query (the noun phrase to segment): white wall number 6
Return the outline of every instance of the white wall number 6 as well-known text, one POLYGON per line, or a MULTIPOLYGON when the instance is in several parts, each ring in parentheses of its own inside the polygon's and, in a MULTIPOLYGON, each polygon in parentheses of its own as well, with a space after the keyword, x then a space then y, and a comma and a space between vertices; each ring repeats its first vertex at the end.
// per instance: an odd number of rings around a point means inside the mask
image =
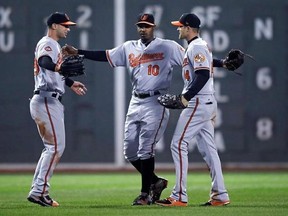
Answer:
POLYGON ((256 80, 257 87, 262 90, 266 90, 270 89, 273 83, 273 81, 271 75, 271 68, 267 67, 262 67, 264 68, 261 68, 257 71, 256 80))

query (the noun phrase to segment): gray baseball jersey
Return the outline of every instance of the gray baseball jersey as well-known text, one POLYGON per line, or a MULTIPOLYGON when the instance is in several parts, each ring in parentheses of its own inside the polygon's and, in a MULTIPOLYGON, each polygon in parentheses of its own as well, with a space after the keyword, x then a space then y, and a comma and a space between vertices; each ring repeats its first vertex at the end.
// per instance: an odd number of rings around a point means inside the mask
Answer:
POLYGON ((45 55, 50 56, 52 60, 55 64, 61 60, 60 47, 58 42, 49 37, 45 36, 38 43, 35 50, 34 69, 35 88, 33 97, 30 102, 30 113, 37 126, 39 134, 44 144, 44 149, 38 162, 33 179, 31 189, 29 194, 36 195, 34 196, 48 195, 50 186, 49 181, 57 164, 63 153, 65 148, 64 110, 64 108, 59 100, 64 92, 64 81, 58 73, 39 67, 37 62, 40 57, 45 55))
POLYGON ((55 64, 56 64, 62 60, 60 52, 61 48, 58 42, 47 36, 44 36, 38 43, 36 47, 35 54, 35 65, 34 70, 35 90, 41 90, 50 92, 55 91, 61 93, 59 94, 64 94, 65 92, 64 84, 63 77, 58 73, 53 72, 55 71, 50 71, 46 69, 39 67, 37 64, 38 59, 42 56, 49 56, 55 64))
POLYGON ((206 69, 210 71, 210 78, 198 94, 189 101, 188 107, 182 111, 178 121, 171 144, 171 149, 176 171, 176 183, 170 197, 183 202, 188 202, 187 189, 188 152, 188 143, 196 136, 198 149, 209 168, 212 180, 212 187, 210 197, 214 199, 225 200, 229 200, 229 198, 225 187, 222 173, 220 160, 217 151, 214 140, 214 125, 217 109, 217 103, 214 97, 212 58, 212 54, 207 45, 201 38, 197 38, 190 43, 184 57, 182 74, 184 82, 183 94, 185 93, 189 88, 197 70, 206 69))
POLYGON ((191 85, 194 79, 195 75, 195 71, 203 69, 209 70, 210 72, 210 77, 206 84, 204 86, 198 93, 198 95, 209 94, 211 94, 210 95, 214 93, 213 80, 213 68, 212 64, 213 60, 211 51, 208 48, 208 44, 204 41, 199 38, 195 40, 194 40, 190 43, 184 56, 182 73, 182 76, 184 83, 182 94, 186 93, 191 85))
POLYGON ((121 66, 127 66, 130 79, 132 84, 133 90, 126 118, 124 140, 124 153, 126 158, 130 161, 134 161, 140 158, 147 159, 154 155, 154 149, 155 145, 159 140, 163 134, 166 128, 169 116, 169 111, 159 104, 157 100, 157 95, 167 92, 171 83, 173 66, 177 65, 181 66, 182 61, 185 51, 183 47, 171 40, 156 38, 146 47, 140 40, 128 41, 121 45, 113 49, 105 51, 109 62, 112 67, 121 66))

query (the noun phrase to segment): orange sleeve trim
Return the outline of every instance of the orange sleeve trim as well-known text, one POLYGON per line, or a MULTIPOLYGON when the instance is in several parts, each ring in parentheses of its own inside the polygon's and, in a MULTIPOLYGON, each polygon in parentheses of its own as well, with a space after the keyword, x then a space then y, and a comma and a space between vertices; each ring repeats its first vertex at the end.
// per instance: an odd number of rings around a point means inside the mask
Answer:
POLYGON ((201 70, 209 70, 210 72, 210 68, 208 67, 198 67, 194 69, 194 71, 201 70))
POLYGON ((109 54, 108 50, 106 50, 106 56, 108 60, 108 61, 112 68, 113 67, 114 69, 115 66, 112 62, 112 61, 109 54))

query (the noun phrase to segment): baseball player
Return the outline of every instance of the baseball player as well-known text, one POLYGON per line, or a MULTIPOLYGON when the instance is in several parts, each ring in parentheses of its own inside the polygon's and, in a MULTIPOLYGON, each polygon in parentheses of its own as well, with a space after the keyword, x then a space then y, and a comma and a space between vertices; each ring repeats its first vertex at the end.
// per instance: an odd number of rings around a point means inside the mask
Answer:
POLYGON ((38 43, 35 50, 34 69, 34 76, 35 84, 34 95, 30 102, 30 113, 37 126, 39 134, 44 144, 44 150, 43 150, 37 165, 32 183, 31 189, 27 198, 31 202, 44 206, 56 207, 60 204, 49 196, 49 190, 50 186, 49 181, 53 174, 53 172, 63 153, 65 148, 64 110, 64 105, 60 102, 65 91, 64 86, 65 84, 78 95, 84 95, 87 89, 84 84, 81 83, 68 78, 64 80, 62 76, 58 73, 61 68, 61 63, 62 57, 60 52, 61 48, 57 41, 61 39, 65 38, 70 30, 69 27, 77 24, 72 22, 66 14, 57 12, 50 15, 47 21, 48 31, 47 35, 42 38, 38 43))
MULTIPOLYGON (((159 199, 162 192, 167 186, 168 182, 166 179, 157 176, 154 172, 155 162, 154 158, 155 154, 155 146, 163 134, 168 122, 169 114, 169 110, 161 106, 157 101, 158 96, 167 92, 170 86, 172 75, 173 66, 181 66, 185 51, 184 48, 174 41, 157 38, 153 35, 155 26, 153 14, 139 14, 136 24, 140 39, 128 41, 116 48, 104 51, 90 51, 77 49, 71 46, 67 45, 61 49, 68 54, 80 54, 85 56, 85 58, 96 61, 108 61, 112 67, 127 66, 133 89, 125 123, 124 146, 124 154, 126 159, 140 172, 142 183, 140 195, 135 198, 131 205, 149 205, 159 199)), ((223 66, 222 60, 215 60, 215 64, 221 67, 223 66)))
POLYGON ((221 164, 214 141, 214 126, 217 108, 217 103, 214 96, 212 58, 212 54, 205 41, 199 37, 200 19, 194 14, 182 14, 179 21, 170 22, 176 27, 179 32, 179 39, 186 39, 189 45, 184 57, 183 64, 182 75, 184 82, 184 86, 181 98, 183 104, 187 107, 182 112, 179 118, 171 143, 171 150, 176 172, 176 183, 170 196, 166 199, 156 201, 156 204, 163 206, 187 206, 188 201, 187 190, 188 151, 188 142, 196 136, 198 149, 209 168, 212 181, 212 187, 209 201, 202 205, 207 206, 223 206, 230 203, 228 194, 224 184, 223 174, 222 173, 221 164))

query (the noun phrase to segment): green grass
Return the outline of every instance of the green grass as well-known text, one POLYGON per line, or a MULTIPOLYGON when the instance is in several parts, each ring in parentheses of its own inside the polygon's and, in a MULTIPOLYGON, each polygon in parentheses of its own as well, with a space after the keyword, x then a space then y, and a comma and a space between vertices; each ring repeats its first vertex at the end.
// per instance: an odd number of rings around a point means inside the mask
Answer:
MULTIPOLYGON (((79 216, 93 215, 110 216, 136 216, 140 215, 155 216, 176 216, 180 215, 203 216, 221 216, 229 215, 238 216, 255 216, 288 215, 288 173, 225 173, 225 182, 228 189, 231 201, 231 205, 224 207, 200 207, 199 204, 208 200, 208 195, 210 187, 210 178, 208 173, 190 172, 188 179, 188 185, 189 203, 188 207, 180 207, 168 208, 155 205, 147 206, 131 206, 132 200, 138 195, 140 188, 140 179, 139 175, 130 173, 98 174, 65 174, 55 173, 51 181, 51 190, 50 195, 61 204, 59 208, 45 208, 28 202, 26 198, 32 179, 32 175, 22 174, 0 175, 0 216, 19 216, 24 215, 35 216, 39 215, 43 216, 47 215, 52 216, 58 215, 79 216)), ((170 193, 175 181, 174 173, 159 173, 163 176, 169 179, 169 184, 167 189, 163 192, 162 197, 167 197, 170 193)))

